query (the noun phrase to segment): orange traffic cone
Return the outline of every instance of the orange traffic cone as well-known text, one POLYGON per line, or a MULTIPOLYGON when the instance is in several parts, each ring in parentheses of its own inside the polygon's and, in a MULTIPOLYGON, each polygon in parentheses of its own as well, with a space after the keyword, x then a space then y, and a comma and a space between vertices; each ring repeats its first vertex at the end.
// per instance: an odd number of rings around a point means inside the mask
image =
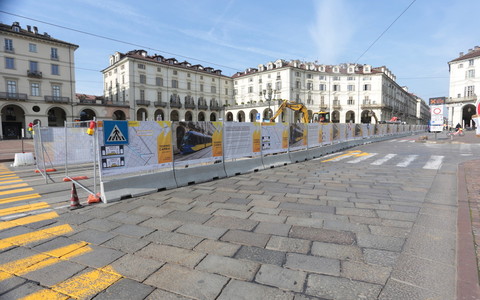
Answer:
POLYGON ((87 201, 88 204, 92 204, 101 202, 100 193, 97 193, 96 195, 92 193, 88 196, 87 201))
POLYGON ((79 201, 79 197, 78 199, 76 188, 74 183, 72 183, 71 198, 70 203, 71 201, 70 208, 71 209, 77 209, 82 207, 82 206, 79 201))

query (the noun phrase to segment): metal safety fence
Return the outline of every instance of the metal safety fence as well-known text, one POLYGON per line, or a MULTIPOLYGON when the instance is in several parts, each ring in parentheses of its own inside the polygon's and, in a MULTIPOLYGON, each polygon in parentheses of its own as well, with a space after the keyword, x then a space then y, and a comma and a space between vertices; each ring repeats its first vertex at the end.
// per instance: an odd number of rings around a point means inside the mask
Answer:
POLYGON ((96 148, 97 147, 95 134, 89 135, 87 131, 90 121, 78 121, 74 122, 65 122, 64 127, 42 127, 36 124, 33 128, 34 132, 34 142, 37 172, 41 174, 45 179, 45 183, 56 182, 49 173, 50 171, 63 172, 64 176, 63 181, 71 181, 88 192, 94 194, 98 193, 98 160, 96 148))

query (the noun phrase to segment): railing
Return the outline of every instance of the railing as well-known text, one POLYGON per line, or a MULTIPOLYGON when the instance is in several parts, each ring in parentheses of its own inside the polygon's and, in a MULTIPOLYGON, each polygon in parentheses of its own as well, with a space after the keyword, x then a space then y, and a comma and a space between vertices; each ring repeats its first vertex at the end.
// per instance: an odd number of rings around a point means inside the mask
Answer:
POLYGON ((51 96, 44 96, 44 98, 46 102, 59 103, 69 103, 70 99, 69 97, 51 96))
POLYGON ((170 107, 173 108, 181 108, 182 106, 181 102, 180 102, 172 101, 174 102, 170 102, 170 107))
POLYGON ((361 104, 361 109, 378 109, 383 107, 383 105, 382 104, 372 103, 365 102, 361 104))
POLYGON ((17 100, 24 101, 28 99, 27 94, 21 93, 14 93, 0 92, 0 99, 15 100, 17 100))
POLYGON ((186 109, 195 109, 195 104, 193 103, 185 103, 185 105, 184 105, 186 109))
POLYGON ((462 97, 452 98, 447 98, 446 100, 446 104, 450 103, 454 103, 471 102, 475 102, 477 100, 476 96, 470 96, 466 97, 462 97))
POLYGON ((208 106, 207 105, 199 104, 198 107, 199 110, 207 110, 208 108, 208 106))
POLYGON ((217 104, 213 105, 210 105, 210 110, 215 110, 216 111, 221 110, 221 107, 217 104))
POLYGON ((136 105, 148 106, 150 105, 150 101, 146 100, 135 100, 136 105))
POLYGON ((91 99, 79 99, 79 102, 82 104, 97 104, 96 101, 97 100, 91 99))
POLYGON ((156 101, 155 103, 154 101, 154 106, 157 107, 166 107, 167 105, 167 103, 165 102, 160 101, 156 101))
POLYGON ((104 100, 102 100, 102 105, 109 106, 125 107, 129 107, 130 106, 128 101, 120 102, 116 102, 104 100))
POLYGON ((29 77, 38 78, 42 78, 42 72, 38 71, 33 71, 27 70, 27 76, 29 77))

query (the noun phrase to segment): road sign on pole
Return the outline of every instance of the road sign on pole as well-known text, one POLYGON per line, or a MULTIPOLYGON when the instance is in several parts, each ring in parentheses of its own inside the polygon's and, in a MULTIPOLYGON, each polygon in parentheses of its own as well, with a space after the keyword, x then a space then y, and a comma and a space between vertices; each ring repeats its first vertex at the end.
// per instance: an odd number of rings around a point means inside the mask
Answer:
POLYGON ((430 105, 431 111, 430 131, 443 131, 444 117, 444 105, 432 105, 431 107, 430 105))

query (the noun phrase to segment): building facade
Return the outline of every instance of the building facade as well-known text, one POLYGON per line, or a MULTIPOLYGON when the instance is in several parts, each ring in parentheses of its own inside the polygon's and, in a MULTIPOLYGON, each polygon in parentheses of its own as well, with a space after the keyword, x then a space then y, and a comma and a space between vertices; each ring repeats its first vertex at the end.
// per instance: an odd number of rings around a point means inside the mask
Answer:
POLYGON ((15 22, 11 25, 0 24, 0 31, 2 36, 3 48, 1 49, 2 59, 0 82, 0 111, 1 119, 0 130, 1 138, 5 139, 12 138, 20 138, 29 123, 40 123, 46 126, 63 126, 65 120, 71 119, 76 112, 73 106, 75 95, 74 52, 79 46, 52 38, 48 33, 40 33, 36 27, 21 28, 19 22, 15 22))
POLYGON ((233 82, 230 77, 222 75, 221 71, 199 65, 193 65, 186 61, 180 62, 174 58, 168 58, 158 55, 149 56, 145 50, 135 50, 125 53, 118 52, 110 56, 109 66, 102 71, 104 79, 104 97, 107 105, 123 105, 129 108, 129 120, 204 121, 217 121, 223 118, 224 106, 231 101, 233 93, 233 82))
POLYGON ((458 57, 448 63, 449 67, 449 96, 446 100, 446 106, 448 110, 448 126, 455 127, 458 123, 463 127, 474 127, 475 125, 471 118, 475 113, 475 103, 477 99, 476 91, 480 91, 480 76, 475 76, 480 73, 480 47, 476 45, 473 49, 469 49, 467 53, 460 52, 458 57))
MULTIPOLYGON (((278 108, 282 100, 289 100, 304 104, 312 116, 316 112, 330 112, 331 122, 375 123, 374 114, 379 121, 388 121, 394 116, 409 124, 427 124, 429 117, 429 107, 424 101, 397 84, 395 76, 385 67, 374 68, 369 65, 348 64, 334 65, 322 65, 294 60, 288 62, 283 60, 279 60, 237 73, 232 77, 234 82, 234 103, 227 105, 226 121, 254 121, 260 119, 268 119, 278 108)), ((300 119, 299 112, 286 111, 279 117, 283 121, 294 122, 300 119)))

